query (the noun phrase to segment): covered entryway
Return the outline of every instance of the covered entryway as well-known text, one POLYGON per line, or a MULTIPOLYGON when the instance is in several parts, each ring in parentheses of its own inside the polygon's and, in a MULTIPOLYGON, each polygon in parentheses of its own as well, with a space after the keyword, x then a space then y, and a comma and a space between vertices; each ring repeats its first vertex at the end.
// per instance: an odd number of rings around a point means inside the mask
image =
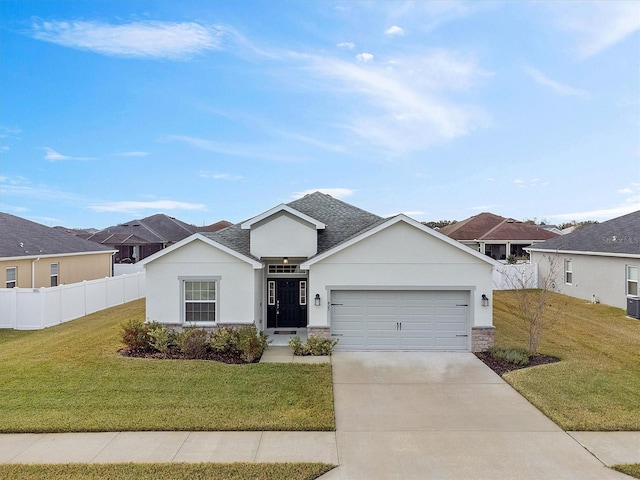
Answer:
POLYGON ((267 328, 299 328, 306 327, 307 323, 307 284, 306 280, 293 278, 294 279, 279 278, 277 279, 268 279, 267 283, 268 287, 267 298, 267 328))
POLYGON ((469 291, 403 290, 336 290, 331 292, 331 336, 340 339, 336 349, 341 350, 469 350, 469 291))

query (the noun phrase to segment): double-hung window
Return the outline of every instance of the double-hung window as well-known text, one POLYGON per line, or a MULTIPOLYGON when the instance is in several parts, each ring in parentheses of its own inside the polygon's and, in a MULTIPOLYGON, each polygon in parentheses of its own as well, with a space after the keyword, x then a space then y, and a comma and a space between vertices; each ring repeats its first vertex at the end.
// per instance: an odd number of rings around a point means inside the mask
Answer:
POLYGON ((568 284, 572 284, 573 275, 572 268, 572 260, 568 259, 564 260, 564 271, 565 283, 568 284))
POLYGON ((53 287, 58 286, 58 278, 59 264, 57 263, 52 263, 50 266, 50 286, 53 287))
POLYGON ((17 284, 17 267, 10 267, 6 269, 6 285, 5 283, 6 288, 15 288, 17 284))
POLYGON ((185 323, 215 322, 217 311, 217 299, 218 281, 215 279, 199 279, 195 280, 187 279, 183 279, 183 295, 184 301, 183 308, 184 316, 183 318, 185 323))
POLYGON ((639 291, 638 288, 638 274, 639 266, 626 265, 626 294, 630 296, 638 296, 639 291))

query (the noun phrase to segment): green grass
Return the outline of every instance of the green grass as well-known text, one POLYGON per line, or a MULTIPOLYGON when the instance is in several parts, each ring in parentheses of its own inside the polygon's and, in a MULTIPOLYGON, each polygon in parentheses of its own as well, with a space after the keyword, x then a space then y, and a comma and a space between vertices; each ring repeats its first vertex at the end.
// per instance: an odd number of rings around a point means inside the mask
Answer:
POLYGON ((0 412, 0 432, 138 431, 161 430, 335 430, 330 364, 263 364, 229 365, 211 361, 159 360, 128 358, 119 356, 121 324, 131 318, 144 318, 144 300, 106 310, 47 330, 24 332, 0 330, 0 397, 2 401, 0 412))
MULTIPOLYGON (((626 318, 624 310, 599 304, 595 305, 568 296, 553 294, 551 304, 562 306, 562 315, 553 328, 543 333, 539 352, 561 358, 562 362, 506 373, 504 379, 555 422, 566 430, 606 431, 625 430, 640 431, 640 321, 626 318)), ((494 294, 494 324, 496 328, 495 340, 497 345, 505 348, 526 346, 526 334, 522 321, 516 318, 514 292, 497 290, 494 294)))
POLYGON ((616 465, 612 467, 613 469, 631 476, 635 478, 640 479, 640 464, 625 464, 621 465, 616 465))
POLYGON ((184 463, 168 464, 139 464, 127 463, 125 464, 67 464, 45 465, 14 465, 0 464, 0 478, 12 478, 26 480, 108 480, 116 479, 157 480, 189 479, 194 480, 214 479, 219 480, 312 480, 331 470, 335 466, 317 463, 283 463, 279 464, 257 463, 244 463, 222 464, 203 463, 189 464, 184 463))

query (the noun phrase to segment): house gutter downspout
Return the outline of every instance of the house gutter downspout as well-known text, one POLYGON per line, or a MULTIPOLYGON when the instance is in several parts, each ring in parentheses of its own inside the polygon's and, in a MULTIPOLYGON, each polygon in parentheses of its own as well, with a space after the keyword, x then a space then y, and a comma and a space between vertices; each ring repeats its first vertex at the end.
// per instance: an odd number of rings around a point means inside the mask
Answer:
POLYGON ((37 259, 32 260, 32 264, 31 273, 32 276, 31 281, 31 288, 34 289, 35 287, 35 263, 40 260, 40 257, 35 258, 37 259))

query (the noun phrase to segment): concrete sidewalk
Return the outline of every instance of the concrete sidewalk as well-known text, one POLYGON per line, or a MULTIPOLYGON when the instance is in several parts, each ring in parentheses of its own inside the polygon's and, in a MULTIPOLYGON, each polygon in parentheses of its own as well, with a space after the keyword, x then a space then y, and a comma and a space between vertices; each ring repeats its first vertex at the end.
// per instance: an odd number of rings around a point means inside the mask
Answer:
POLYGON ((317 462, 338 464, 338 457, 335 432, 105 432, 97 433, 4 434, 0 434, 0 463, 58 464, 63 463, 115 463, 134 462, 138 463, 201 462, 317 462))

